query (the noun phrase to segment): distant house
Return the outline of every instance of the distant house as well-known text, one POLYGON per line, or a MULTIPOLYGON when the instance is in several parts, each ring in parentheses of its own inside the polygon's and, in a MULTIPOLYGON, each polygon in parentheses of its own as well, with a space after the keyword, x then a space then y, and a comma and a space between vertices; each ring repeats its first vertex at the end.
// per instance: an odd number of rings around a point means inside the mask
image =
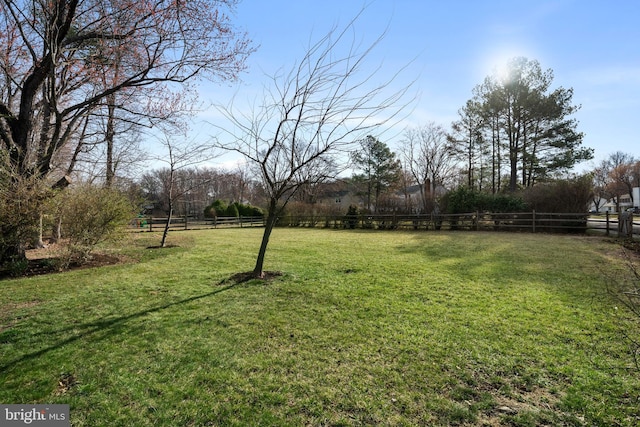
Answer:
POLYGON ((640 187, 634 187, 632 191, 633 198, 630 194, 621 195, 619 198, 618 204, 616 204, 614 199, 609 199, 606 203, 602 205, 600 211, 602 212, 617 213, 617 207, 618 205, 621 213, 630 209, 636 210, 640 210, 640 187))

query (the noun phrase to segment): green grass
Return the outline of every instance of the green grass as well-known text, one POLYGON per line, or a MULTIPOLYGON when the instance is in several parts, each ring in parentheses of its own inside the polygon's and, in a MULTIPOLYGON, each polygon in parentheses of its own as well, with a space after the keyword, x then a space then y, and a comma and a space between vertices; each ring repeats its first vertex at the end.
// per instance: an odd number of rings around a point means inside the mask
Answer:
POLYGON ((264 266, 285 273, 268 284, 255 280, 235 285, 227 279, 235 273, 252 269, 260 238, 261 229, 233 229, 171 233, 168 241, 179 246, 166 249, 144 249, 158 241, 159 235, 140 234, 124 252, 139 262, 0 282, 0 403, 70 403, 72 426, 423 425, 514 425, 595 425, 636 426, 640 421, 640 373, 635 370, 622 332, 638 337, 640 324, 606 293, 607 283, 624 279, 626 271, 615 244, 597 237, 483 233, 383 232, 275 229, 264 266))

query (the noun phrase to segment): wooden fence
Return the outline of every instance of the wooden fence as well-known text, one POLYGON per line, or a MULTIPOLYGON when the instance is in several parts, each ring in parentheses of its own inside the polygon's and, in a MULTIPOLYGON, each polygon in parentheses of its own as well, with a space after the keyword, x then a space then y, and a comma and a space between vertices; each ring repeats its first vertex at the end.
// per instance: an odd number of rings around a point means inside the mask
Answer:
MULTIPOLYGON (((247 227, 264 226, 264 217, 220 217, 212 219, 198 219, 190 217, 179 216, 172 218, 169 227, 169 231, 179 230, 210 229, 232 227, 247 227)), ((140 217, 132 221, 130 227, 142 231, 163 231, 168 218, 148 217, 140 217)))
POLYGON ((620 214, 606 212, 605 214, 594 215, 590 215, 588 221, 588 229, 605 234, 608 236, 623 237, 640 237, 640 223, 638 220, 640 216, 635 216, 628 212, 620 214))
POLYGON ((483 230, 500 231, 504 230, 536 232, 548 231, 581 233, 586 231, 589 214, 560 214, 529 212, 509 213, 496 213, 476 212, 461 214, 417 215, 405 214, 374 214, 351 216, 346 215, 336 216, 304 216, 296 215, 281 217, 278 222, 280 226, 337 228, 356 229, 421 230, 470 230, 479 231, 483 230))
MULTIPOLYGON (((583 213, 541 213, 533 211, 513 213, 494 213, 480 212, 460 214, 419 215, 403 214, 371 214, 351 216, 345 215, 288 215, 278 218, 277 227, 299 227, 343 229, 416 230, 460 230, 493 231, 547 232, 582 233, 591 232, 614 236, 640 237, 640 224, 631 215, 621 222, 617 214, 594 215, 583 213)), ((237 227, 264 227, 264 217, 219 217, 215 219, 198 220, 193 218, 177 217, 171 220, 170 230, 207 229, 237 227)), ((132 228, 142 231, 160 231, 164 229, 166 218, 153 218, 145 217, 132 220, 132 228)))

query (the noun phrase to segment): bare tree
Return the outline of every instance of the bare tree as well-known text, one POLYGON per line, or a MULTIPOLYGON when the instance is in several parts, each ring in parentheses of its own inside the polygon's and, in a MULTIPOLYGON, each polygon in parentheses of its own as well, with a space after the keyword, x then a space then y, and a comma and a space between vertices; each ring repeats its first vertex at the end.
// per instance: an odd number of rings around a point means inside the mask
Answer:
POLYGON ((183 180, 182 186, 178 179, 180 171, 186 168, 193 168, 198 165, 215 157, 216 154, 211 143, 198 143, 192 140, 190 141, 176 139, 175 134, 170 136, 170 131, 165 130, 163 137, 159 140, 166 150, 165 154, 154 159, 167 164, 167 170, 162 174, 164 178, 163 180, 164 194, 168 203, 167 210, 167 216, 160 244, 160 247, 165 247, 167 238, 175 207, 176 202, 181 198, 186 196, 189 192, 207 183, 199 180, 183 180))
POLYGON ((0 5, 0 71, 6 86, 0 99, 0 140, 10 155, 11 162, 21 174, 44 176, 50 171, 52 157, 71 138, 79 123, 97 104, 111 104, 110 98, 115 94, 135 89, 163 86, 169 92, 173 84, 183 85, 198 75, 233 80, 244 67, 244 61, 252 49, 243 34, 237 36, 222 8, 234 6, 235 0, 195 0, 187 2, 136 0, 52 0, 3 0, 0 5))
POLYGON ((410 84, 390 94, 385 91, 398 74, 383 83, 374 83, 374 77, 380 67, 371 68, 366 62, 368 55, 381 40, 382 35, 369 45, 363 46, 352 39, 357 15, 344 29, 334 28, 317 42, 310 45, 302 59, 290 72, 275 75, 272 80, 273 88, 265 95, 262 105, 246 115, 233 111, 233 105, 219 109, 232 122, 237 131, 230 135, 230 140, 219 145, 222 149, 243 154, 261 179, 268 195, 267 220, 253 273, 257 277, 264 277, 263 264, 270 236, 278 216, 292 197, 302 185, 318 182, 335 175, 336 165, 348 161, 347 153, 353 148, 355 143, 376 128, 393 120, 406 104, 404 100, 410 84), (340 58, 336 54, 345 44, 348 52, 340 58))
POLYGON ((404 166, 411 174, 414 181, 419 187, 419 193, 421 198, 423 212, 431 212, 436 188, 445 184, 452 174, 455 163, 455 153, 448 140, 446 132, 443 127, 432 122, 417 128, 406 129, 401 150, 404 166))
POLYGON ((618 151, 611 154, 598 165, 592 173, 594 178, 594 190, 600 196, 606 199, 612 200, 616 206, 616 211, 620 211, 620 200, 622 196, 629 195, 633 202, 633 187, 637 186, 640 179, 640 162, 630 154, 618 151))
POLYGON ((612 194, 609 192, 611 188, 608 188, 610 180, 609 177, 609 168, 606 160, 604 160, 591 172, 593 179, 593 192, 592 201, 595 208, 596 212, 600 212, 601 207, 610 199, 612 198, 612 194))

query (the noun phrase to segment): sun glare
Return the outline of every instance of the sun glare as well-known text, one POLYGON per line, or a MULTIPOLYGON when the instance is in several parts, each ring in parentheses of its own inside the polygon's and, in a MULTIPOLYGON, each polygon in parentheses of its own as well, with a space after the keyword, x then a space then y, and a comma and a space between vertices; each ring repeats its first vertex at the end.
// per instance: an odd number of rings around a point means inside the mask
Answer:
POLYGON ((482 56, 481 63, 481 68, 484 76, 494 76, 500 80, 505 80, 509 78, 509 62, 513 59, 519 57, 526 57, 530 59, 538 59, 530 53, 528 49, 521 47, 511 46, 513 47, 505 47, 487 52, 482 56))

